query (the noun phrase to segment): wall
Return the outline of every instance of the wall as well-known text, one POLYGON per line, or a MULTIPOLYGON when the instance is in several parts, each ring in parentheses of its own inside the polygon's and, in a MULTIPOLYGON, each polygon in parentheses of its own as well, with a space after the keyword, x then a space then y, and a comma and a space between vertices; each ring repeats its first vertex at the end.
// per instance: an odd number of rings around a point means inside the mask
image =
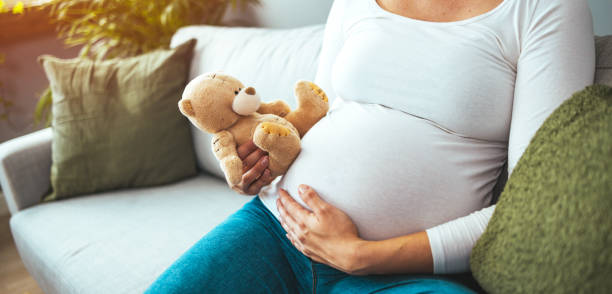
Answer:
MULTIPOLYGON (((612 0, 588 0, 593 15, 595 34, 598 35, 612 35, 612 0)), ((579 0, 566 0, 569 1, 581 1, 579 0)))
POLYGON ((2 96, 11 99, 15 105, 10 109, 8 120, 0 121, 0 142, 31 132, 42 127, 33 125, 33 114, 39 94, 46 88, 48 84, 42 68, 36 59, 41 54, 50 54, 63 58, 76 57, 79 50, 74 48, 67 49, 62 42, 56 39, 54 31, 38 36, 8 43, 0 43, 0 53, 4 53, 6 57, 5 63, 0 66, 0 80, 3 84, 1 91, 2 96))
POLYGON ((4 195, 0 190, 0 217, 9 214, 8 206, 5 200, 4 199, 4 195))
POLYGON ((259 26, 273 28, 287 28, 303 26, 315 24, 325 23, 332 4, 334 0, 311 0, 307 1, 269 0, 260 0, 261 5, 238 11, 229 11, 224 20, 228 23, 236 25, 259 26))

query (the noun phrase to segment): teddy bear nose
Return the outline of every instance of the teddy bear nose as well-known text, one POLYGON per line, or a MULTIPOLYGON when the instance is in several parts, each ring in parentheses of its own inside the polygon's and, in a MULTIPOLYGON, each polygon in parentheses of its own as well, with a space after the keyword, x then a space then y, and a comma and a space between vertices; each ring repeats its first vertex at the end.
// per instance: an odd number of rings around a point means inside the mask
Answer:
POLYGON ((233 101, 232 106, 233 111, 240 115, 246 116, 251 114, 257 111, 260 105, 261 101, 259 95, 257 95, 255 90, 253 87, 249 87, 239 92, 235 97, 233 101))

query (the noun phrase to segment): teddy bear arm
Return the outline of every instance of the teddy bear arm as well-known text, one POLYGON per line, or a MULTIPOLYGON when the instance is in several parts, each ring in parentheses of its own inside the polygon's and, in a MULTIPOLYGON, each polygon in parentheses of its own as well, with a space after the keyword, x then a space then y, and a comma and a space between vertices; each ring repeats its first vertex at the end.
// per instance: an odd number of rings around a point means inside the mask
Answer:
POLYGON ((277 100, 277 101, 270 102, 268 103, 262 102, 257 112, 261 114, 273 114, 282 117, 286 116, 291 110, 288 104, 285 102, 281 100, 277 100))
POLYGON ((242 175, 242 162, 237 153, 235 140, 230 132, 226 131, 222 131, 213 135, 212 144, 213 151, 218 160, 219 160, 227 181, 231 188, 240 183, 242 175))

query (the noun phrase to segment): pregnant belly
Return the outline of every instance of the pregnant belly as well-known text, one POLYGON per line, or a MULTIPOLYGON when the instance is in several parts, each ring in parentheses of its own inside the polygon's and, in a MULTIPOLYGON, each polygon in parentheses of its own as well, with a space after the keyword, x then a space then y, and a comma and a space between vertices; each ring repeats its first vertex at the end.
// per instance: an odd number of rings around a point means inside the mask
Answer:
POLYGON ((306 134, 302 141, 302 150, 284 177, 263 191, 260 196, 268 208, 278 216, 275 202, 278 188, 284 188, 304 206, 296 191, 299 184, 306 184, 314 188, 324 200, 346 212, 356 224, 361 237, 370 240, 385 239, 423 230, 470 213, 488 205, 492 189, 506 158, 506 144, 465 138, 444 130, 429 121, 398 111, 375 105, 338 101, 332 111, 306 134))

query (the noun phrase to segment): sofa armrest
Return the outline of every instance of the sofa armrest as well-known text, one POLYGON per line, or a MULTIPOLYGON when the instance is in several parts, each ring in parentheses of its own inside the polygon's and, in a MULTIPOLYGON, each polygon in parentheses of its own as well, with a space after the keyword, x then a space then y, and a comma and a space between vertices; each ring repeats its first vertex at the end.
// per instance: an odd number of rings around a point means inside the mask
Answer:
POLYGON ((49 190, 50 184, 51 152, 52 132, 50 127, 0 144, 0 183, 5 196, 10 213, 13 215, 19 211, 39 203, 43 195, 49 190))

